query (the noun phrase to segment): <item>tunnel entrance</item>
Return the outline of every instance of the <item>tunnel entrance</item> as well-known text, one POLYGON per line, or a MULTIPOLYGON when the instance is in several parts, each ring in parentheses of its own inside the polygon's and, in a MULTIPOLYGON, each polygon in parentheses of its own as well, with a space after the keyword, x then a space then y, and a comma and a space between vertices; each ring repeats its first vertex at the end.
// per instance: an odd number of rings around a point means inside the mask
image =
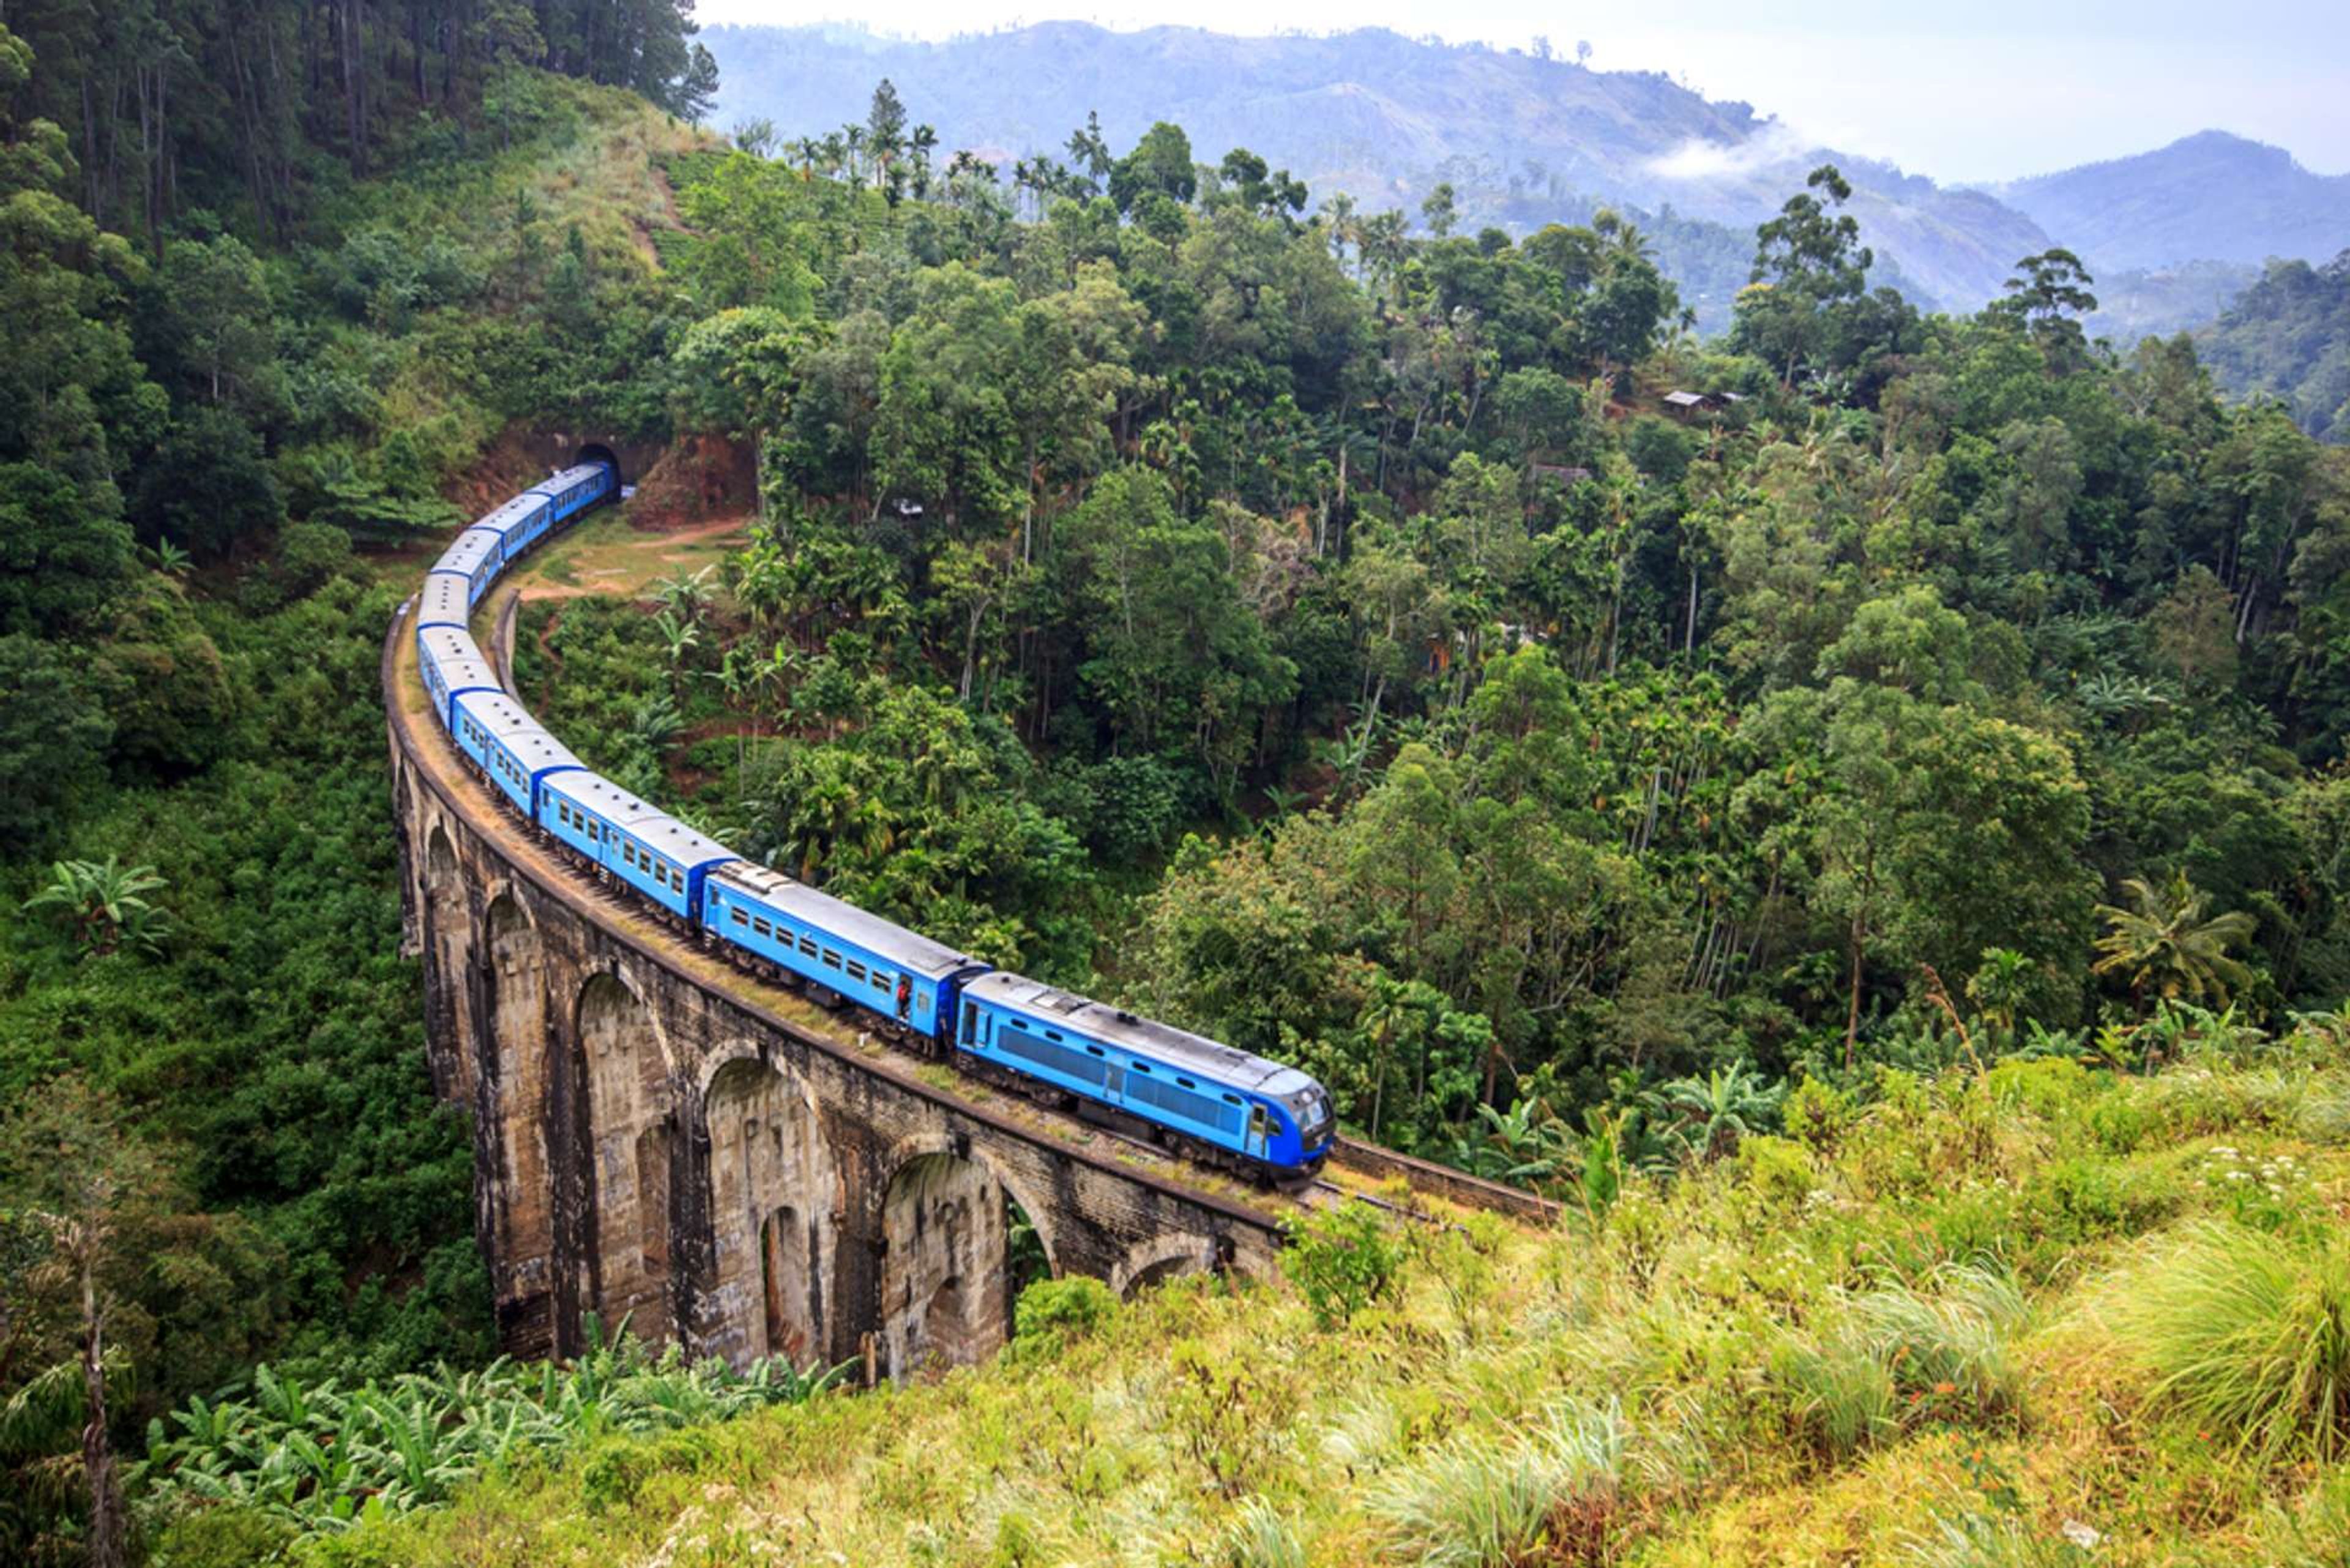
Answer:
POLYGON ((601 462, 611 466, 618 483, 626 484, 631 482, 617 453, 609 447, 600 443, 587 443, 579 447, 574 456, 573 462, 578 464, 601 462))

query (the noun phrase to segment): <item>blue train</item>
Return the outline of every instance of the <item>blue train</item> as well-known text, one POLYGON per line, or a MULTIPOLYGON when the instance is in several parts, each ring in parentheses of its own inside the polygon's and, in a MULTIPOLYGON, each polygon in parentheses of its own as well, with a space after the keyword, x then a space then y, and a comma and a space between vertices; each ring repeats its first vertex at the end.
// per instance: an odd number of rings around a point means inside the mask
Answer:
POLYGON ((470 633, 471 614, 506 566, 588 509, 618 495, 617 466, 602 458, 577 464, 498 507, 458 536, 432 569, 413 606, 419 659, 434 712, 458 749, 507 803, 577 864, 646 900, 669 922, 718 946, 745 970, 806 990, 826 1005, 852 1011, 884 1033, 1028 1096, 1182 1147, 1189 1153, 1269 1181, 1300 1181, 1319 1169, 1336 1138, 1332 1105, 1320 1085, 1301 1071, 1004 971, 742 857, 589 769, 504 691, 470 633))

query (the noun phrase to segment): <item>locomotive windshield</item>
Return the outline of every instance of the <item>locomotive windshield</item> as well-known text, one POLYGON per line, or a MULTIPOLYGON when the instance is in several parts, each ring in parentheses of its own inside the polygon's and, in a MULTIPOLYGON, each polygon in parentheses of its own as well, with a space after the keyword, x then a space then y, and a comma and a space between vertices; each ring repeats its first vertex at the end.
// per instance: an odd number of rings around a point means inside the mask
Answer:
POLYGON ((1330 1110, 1327 1096, 1316 1085, 1302 1091, 1288 1101, 1291 1112, 1299 1127, 1302 1142, 1309 1146, 1318 1141, 1327 1130, 1330 1110))

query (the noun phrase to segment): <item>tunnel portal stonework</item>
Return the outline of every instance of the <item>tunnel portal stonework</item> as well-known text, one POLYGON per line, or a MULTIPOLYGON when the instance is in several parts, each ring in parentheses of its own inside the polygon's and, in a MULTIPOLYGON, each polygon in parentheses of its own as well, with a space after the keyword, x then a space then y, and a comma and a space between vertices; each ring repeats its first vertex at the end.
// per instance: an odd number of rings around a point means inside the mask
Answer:
POLYGON ((466 773, 427 713, 406 706, 394 680, 404 621, 385 659, 407 947, 423 961, 429 1066, 437 1094, 471 1112, 475 1154, 476 1235, 489 1268, 503 1348, 523 1356, 574 1355, 597 1324, 738 1365, 776 1354, 803 1367, 869 1355, 878 1373, 898 1378, 986 1356, 1005 1340, 1010 1322, 1008 1195, 1029 1219, 1053 1272, 1097 1275, 1118 1289, 1203 1268, 1267 1271, 1278 1241, 1274 1220, 1256 1208, 1190 1189, 924 1077, 912 1059, 792 1023, 685 934, 658 930, 551 854, 466 773))

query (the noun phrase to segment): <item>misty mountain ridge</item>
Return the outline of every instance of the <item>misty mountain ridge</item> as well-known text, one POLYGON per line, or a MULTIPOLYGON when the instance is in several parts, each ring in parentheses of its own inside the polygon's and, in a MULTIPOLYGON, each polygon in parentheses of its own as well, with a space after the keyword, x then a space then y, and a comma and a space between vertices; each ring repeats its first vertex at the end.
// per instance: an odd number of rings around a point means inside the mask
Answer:
POLYGON ((1994 194, 2054 234, 2081 236, 2075 247, 2095 265, 2153 269, 2204 259, 2256 266, 2273 256, 2323 261, 2350 244, 2350 175, 2322 176, 2304 169, 2287 151, 2220 130, 2205 130, 2158 150, 1991 187, 1994 194))
MULTIPOLYGON (((886 37, 850 26, 712 27, 702 35, 722 65, 718 123, 767 117, 785 137, 863 119, 876 80, 890 77, 916 119, 936 127, 942 150, 966 148, 1006 160, 1040 151, 1065 158, 1068 134, 1096 110, 1113 147, 1129 147, 1155 119, 1181 124, 1201 162, 1243 146, 1306 181, 1317 200, 1343 191, 1368 208, 1416 205, 1440 180, 1454 185, 1464 228, 1493 223, 1521 234, 1614 202, 1661 222, 1658 250, 1711 328, 1721 325, 1752 250, 1752 234, 1820 161, 1835 161, 1856 188, 1851 206, 1888 280, 1929 306, 1969 309, 2000 294, 2018 258, 2062 243, 2099 268, 2158 270, 2208 258, 2244 265, 2275 254, 2329 256, 2350 241, 2350 180, 2314 176, 2281 151, 2212 131, 2144 155, 1991 188, 1948 186, 1859 152, 1819 146, 1745 102, 1711 100, 1657 71, 1607 71, 1519 50, 1413 39, 1379 28, 1326 36, 1244 37, 1174 26, 1117 33, 1087 23, 1056 22, 936 43, 886 37)), ((2157 310, 2133 327, 2166 331, 2210 315, 2170 320, 2157 310)))

